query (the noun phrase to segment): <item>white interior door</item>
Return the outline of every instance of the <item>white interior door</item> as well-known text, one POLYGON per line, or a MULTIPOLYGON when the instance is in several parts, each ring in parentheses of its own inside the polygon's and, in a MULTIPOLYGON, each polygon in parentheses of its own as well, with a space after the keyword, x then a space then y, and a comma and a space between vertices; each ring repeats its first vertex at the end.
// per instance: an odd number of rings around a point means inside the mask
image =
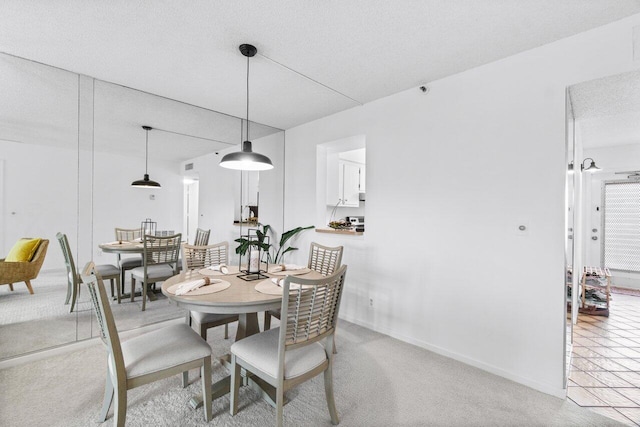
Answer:
POLYGON ((190 180, 185 182, 184 187, 184 229, 186 234, 185 241, 193 243, 198 226, 199 210, 199 181, 190 180))

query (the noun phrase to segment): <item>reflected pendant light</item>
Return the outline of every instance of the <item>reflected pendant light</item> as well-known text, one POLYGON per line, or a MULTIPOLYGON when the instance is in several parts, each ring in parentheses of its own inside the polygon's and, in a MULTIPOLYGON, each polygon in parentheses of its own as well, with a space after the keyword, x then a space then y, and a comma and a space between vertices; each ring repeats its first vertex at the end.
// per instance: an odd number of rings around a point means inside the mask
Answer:
POLYGON ((149 126, 141 126, 146 132, 145 160, 145 172, 143 180, 137 180, 132 182, 131 186, 141 188, 159 188, 162 186, 157 182, 149 179, 148 170, 148 131, 153 129, 149 126))
POLYGON ((249 139, 249 58, 255 56, 257 52, 257 48, 249 44, 243 44, 238 47, 240 51, 247 59, 247 98, 246 133, 247 139, 242 144, 242 150, 238 152, 230 153, 224 156, 219 163, 222 167, 230 169, 260 171, 273 169, 273 165, 270 159, 266 156, 252 151, 252 143, 249 139))

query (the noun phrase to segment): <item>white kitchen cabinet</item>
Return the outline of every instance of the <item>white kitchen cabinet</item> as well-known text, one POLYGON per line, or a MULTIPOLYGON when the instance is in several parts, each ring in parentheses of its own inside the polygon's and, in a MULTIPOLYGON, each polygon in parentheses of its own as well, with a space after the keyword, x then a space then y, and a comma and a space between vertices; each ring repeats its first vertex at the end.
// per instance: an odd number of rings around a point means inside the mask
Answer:
POLYGON ((360 166, 359 164, 344 161, 340 161, 341 165, 341 175, 342 187, 342 201, 341 206, 359 207, 359 194, 360 190, 359 188, 360 166))
POLYGON ((364 165, 340 159, 336 157, 332 158, 328 158, 327 171, 327 204, 332 206, 355 207, 359 207, 359 193, 364 190, 361 189, 361 179, 364 175, 364 165))

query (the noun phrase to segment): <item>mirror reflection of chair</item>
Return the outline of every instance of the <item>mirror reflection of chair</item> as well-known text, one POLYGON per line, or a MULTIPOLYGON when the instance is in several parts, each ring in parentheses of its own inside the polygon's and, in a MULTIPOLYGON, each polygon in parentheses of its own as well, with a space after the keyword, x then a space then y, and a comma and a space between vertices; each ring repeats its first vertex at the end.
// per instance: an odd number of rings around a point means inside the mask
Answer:
POLYGON ((5 261, 5 259, 0 259, 0 285, 9 285, 9 290, 14 292, 13 283, 24 282, 30 294, 35 294, 30 281, 37 277, 44 261, 47 251, 49 240, 43 239, 38 245, 36 250, 30 260, 18 261, 5 261))
POLYGON ((161 282, 177 274, 178 263, 181 241, 181 233, 164 237, 152 235, 144 235, 143 266, 135 268, 131 271, 131 300, 133 303, 135 296, 135 289, 136 281, 141 282, 142 292, 142 311, 146 310, 146 302, 149 285, 161 282))
POLYGON ((195 246, 203 246, 208 245, 211 230, 206 230, 199 228, 197 228, 194 243, 195 246))
MULTIPOLYGON (((132 256, 123 258, 120 253, 117 253, 117 264, 121 271, 121 280, 122 292, 124 292, 125 280, 125 273, 129 270, 143 265, 142 258, 138 253, 132 256)), ((116 240, 120 242, 128 242, 141 241, 141 228, 129 229, 115 227, 115 232, 116 240)))
POLYGON ((346 265, 338 269, 335 274, 318 279, 304 279, 300 276, 287 276, 283 283, 283 296, 281 310, 283 322, 280 327, 250 336, 234 343, 231 347, 231 381, 230 414, 235 415, 238 410, 238 395, 241 378, 241 367, 276 388, 276 426, 282 426, 284 392, 324 372, 325 395, 333 425, 338 424, 339 420, 335 405, 332 379, 334 334, 337 322, 343 288, 347 269, 346 265), (292 284, 302 285, 303 290, 291 289, 292 284))
MULTIPOLYGON (((343 253, 343 246, 333 247, 329 247, 321 245, 313 241, 310 245, 310 249, 308 263, 308 268, 312 270, 320 273, 326 276, 332 274, 340 267, 343 253)), ((280 319, 280 310, 269 310, 264 313, 264 330, 270 329, 271 321, 271 316, 280 319)))
MULTIPOLYGON (((80 290, 81 278, 76 268, 71 249, 66 234, 58 232, 56 236, 60 244, 65 259, 65 263, 67 274, 67 293, 65 301, 65 305, 70 303, 70 307, 69 312, 73 312, 80 290)), ((115 282, 117 300, 119 304, 121 299, 120 286, 120 270, 114 265, 108 263, 103 265, 96 265, 95 268, 100 274, 102 278, 110 280, 112 296, 114 292, 114 280, 115 282)))
MULTIPOLYGON (((221 242, 216 244, 201 246, 183 243, 182 247, 183 259, 183 271, 195 270, 196 271, 207 267, 225 264, 228 264, 228 256, 229 246, 228 242, 221 242)), ((189 322, 194 322, 198 325, 197 329, 203 339, 207 340, 207 329, 217 326, 224 325, 225 329, 224 334, 226 340, 228 337, 228 324, 238 320, 238 315, 218 314, 197 312, 191 311, 189 314, 189 322)))
POLYGON ((120 341, 113 316, 101 277, 94 269, 94 265, 90 262, 85 267, 82 274, 82 280, 86 284, 90 294, 100 329, 101 338, 109 353, 103 405, 99 417, 99 422, 104 422, 113 403, 114 425, 120 427, 125 425, 127 405, 127 391, 140 386, 182 373, 182 386, 186 387, 188 383, 188 369, 200 368, 201 373, 205 420, 210 421, 212 417, 211 384, 211 347, 184 323, 176 324, 139 335, 120 343, 120 341))

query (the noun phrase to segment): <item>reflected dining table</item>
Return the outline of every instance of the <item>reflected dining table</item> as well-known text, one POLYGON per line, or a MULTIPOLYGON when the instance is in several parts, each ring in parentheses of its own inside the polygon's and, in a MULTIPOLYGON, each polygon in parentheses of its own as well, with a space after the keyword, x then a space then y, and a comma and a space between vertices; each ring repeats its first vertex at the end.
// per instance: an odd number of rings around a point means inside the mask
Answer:
MULTIPOLYGON (((267 273, 265 279, 246 281, 239 277, 239 266, 229 266, 229 273, 206 274, 212 279, 222 280, 224 289, 210 293, 193 295, 176 295, 172 291, 178 284, 205 278, 199 271, 185 271, 165 281, 162 286, 162 292, 173 304, 191 311, 220 314, 238 314, 239 320, 235 340, 240 340, 246 337, 260 332, 257 313, 280 308, 282 300, 281 288, 270 281, 274 277, 283 278, 285 273, 267 273), (256 290, 256 286, 264 291, 256 290), (271 293, 265 293, 265 289, 271 293)), ((259 378, 249 376, 246 381, 254 388, 262 393, 263 398, 275 407, 275 389, 270 385, 259 378)), ((212 385, 212 399, 216 399, 230 392, 230 375, 212 385)), ((301 275, 305 278, 317 279, 323 276, 319 273, 306 268, 298 272, 289 274, 301 275)), ((202 405, 202 396, 191 398, 190 404, 194 409, 202 405)), ((230 362, 230 355, 225 355, 220 361, 223 365, 228 366, 230 362)))
MULTIPOLYGON (((99 248, 105 253, 112 253, 118 255, 118 260, 120 260, 120 255, 133 254, 138 254, 142 255, 144 252, 144 244, 140 241, 115 241, 106 243, 99 244, 99 248)), ((130 294, 125 294, 125 271, 121 270, 121 276, 122 298, 126 298, 130 294)), ((150 299, 154 299, 153 293, 149 294, 150 299)))

